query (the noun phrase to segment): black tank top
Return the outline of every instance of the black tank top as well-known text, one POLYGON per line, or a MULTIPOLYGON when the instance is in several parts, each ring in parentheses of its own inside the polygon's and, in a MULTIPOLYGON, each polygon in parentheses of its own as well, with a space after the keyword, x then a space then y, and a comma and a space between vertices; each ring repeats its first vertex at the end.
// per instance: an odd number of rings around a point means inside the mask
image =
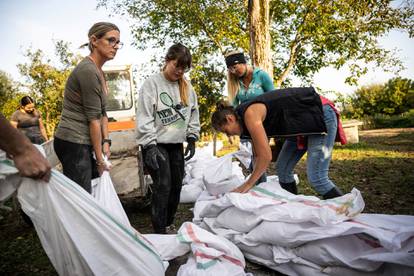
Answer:
POLYGON ((243 130, 241 137, 251 137, 244 123, 244 116, 245 112, 249 106, 255 103, 263 103, 266 107, 267 112, 266 117, 263 123, 264 128, 268 137, 282 137, 304 135, 321 134, 326 133, 326 126, 324 120, 322 105, 320 97, 315 91, 313 87, 297 88, 278 89, 261 95, 248 102, 239 105, 236 109, 236 113, 241 119, 243 130))

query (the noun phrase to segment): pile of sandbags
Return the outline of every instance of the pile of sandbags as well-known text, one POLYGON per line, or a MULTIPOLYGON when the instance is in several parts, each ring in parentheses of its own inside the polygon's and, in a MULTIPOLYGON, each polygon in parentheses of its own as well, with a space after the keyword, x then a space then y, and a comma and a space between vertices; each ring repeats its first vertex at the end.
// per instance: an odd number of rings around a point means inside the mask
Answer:
POLYGON ((205 230, 190 222, 185 222, 178 231, 177 235, 154 235, 156 234, 145 235, 146 238, 152 242, 159 252, 164 260, 170 260, 185 254, 190 251, 189 257, 186 264, 182 265, 177 272, 177 276, 216 276, 220 275, 231 276, 240 276, 251 275, 244 272, 245 264, 245 260, 243 255, 236 245, 225 238, 213 234, 205 230))
POLYGON ((250 160, 251 154, 246 147, 237 152, 218 158, 213 156, 211 146, 206 146, 202 148, 197 148, 197 150, 194 157, 185 163, 185 176, 183 180, 183 184, 180 196, 180 203, 191 203, 196 202, 201 193, 206 189, 212 195, 217 195, 222 194, 235 188, 240 185, 244 179, 243 173, 238 161, 232 161, 233 157, 235 157, 240 160, 250 160), (213 174, 208 172, 216 172, 213 174))
MULTIPOLYGON (((269 177, 268 182, 258 185, 245 194, 228 193, 217 197, 205 191, 200 194, 194 208, 194 223, 220 236, 225 237, 237 245, 248 259, 265 265, 273 269, 289 275, 405 275, 414 274, 414 217, 371 214, 362 214, 364 203, 360 192, 354 188, 351 193, 338 198, 327 200, 321 200, 315 196, 294 195, 282 189, 275 177, 269 177)), ((223 172, 222 168, 229 167, 230 157, 227 164, 222 164, 214 171, 212 166, 207 172, 218 179, 223 172)))

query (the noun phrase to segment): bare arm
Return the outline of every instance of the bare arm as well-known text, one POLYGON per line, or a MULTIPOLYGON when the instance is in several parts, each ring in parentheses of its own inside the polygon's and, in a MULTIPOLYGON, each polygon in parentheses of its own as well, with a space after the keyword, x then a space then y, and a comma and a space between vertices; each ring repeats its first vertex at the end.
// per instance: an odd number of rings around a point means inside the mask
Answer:
MULTIPOLYGON (((109 139, 108 124, 108 118, 107 116, 103 116, 101 119, 101 127, 102 139, 109 139)), ((103 153, 109 158, 111 153, 110 150, 110 146, 108 143, 104 143, 102 147, 103 147, 103 153)))
POLYGON ((239 192, 244 193, 251 189, 260 177, 266 170, 272 159, 272 155, 267 136, 265 130, 263 126, 263 122, 266 116, 266 107, 262 104, 252 104, 246 111, 244 116, 245 118, 244 122, 251 136, 254 150, 256 155, 253 171, 251 175, 244 184, 235 189, 234 192, 239 192))
POLYGON ((90 136, 93 148, 95 153, 98 171, 101 176, 103 172, 103 171, 107 169, 104 162, 102 154, 102 142, 101 123, 101 119, 94 119, 89 122, 89 124, 90 136))
POLYGON ((43 123, 42 118, 39 118, 39 127, 42 135, 46 142, 48 139, 48 137, 43 123))
POLYGON ((10 123, 14 128, 17 128, 18 124, 18 122, 16 121, 11 120, 10 123))
POLYGON ((2 114, 0 114, 0 149, 4 150, 7 154, 11 156, 14 161, 16 167, 22 176, 28 177, 36 179, 41 179, 47 182, 49 181, 51 172, 51 166, 47 160, 32 144, 27 137, 12 126, 2 114))

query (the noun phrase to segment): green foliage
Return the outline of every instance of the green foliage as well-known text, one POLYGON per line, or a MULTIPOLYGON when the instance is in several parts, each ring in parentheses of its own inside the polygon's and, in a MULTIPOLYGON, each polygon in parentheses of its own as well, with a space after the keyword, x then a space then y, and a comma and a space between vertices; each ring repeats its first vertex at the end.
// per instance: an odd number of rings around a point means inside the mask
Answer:
POLYGON ((18 66, 20 72, 27 80, 27 86, 32 96, 36 99, 37 107, 42 113, 43 118, 48 136, 52 135, 59 120, 62 106, 64 86, 72 68, 80 58, 69 52, 69 45, 61 41, 55 42, 56 53, 60 60, 60 67, 53 66, 50 58, 44 56, 44 54, 41 49, 34 50, 29 48, 24 55, 28 58, 28 63, 20 64, 18 66))
POLYGON ((352 108, 355 118, 361 118, 366 115, 371 116, 376 114, 391 115, 397 115, 408 111, 414 108, 414 103, 413 99, 414 91, 414 83, 412 80, 399 78, 390 79, 385 85, 376 84, 367 86, 358 89, 352 99, 352 108))
POLYGON ((1 108, 0 112, 8 119, 12 114, 20 105, 19 101, 23 94, 19 93, 19 86, 6 72, 0 71, 0 104, 1 108))
POLYGON ((123 15, 127 14, 134 19, 132 30, 135 40, 135 46, 142 49, 154 45, 161 47, 173 41, 179 41, 185 44, 202 49, 201 52, 215 52, 217 49, 223 53, 224 47, 230 45, 242 47, 247 49, 248 41, 248 35, 246 31, 246 25, 247 9, 241 1, 231 0, 201 0, 197 1, 191 0, 187 1, 167 0, 148 1, 142 0, 129 1, 125 0, 100 0, 98 6, 112 8, 115 12, 123 15))
POLYGON ((201 127, 201 133, 206 134, 211 133, 211 114, 215 109, 216 103, 222 98, 221 90, 224 85, 224 72, 221 72, 214 67, 214 65, 204 65, 206 66, 197 65, 191 72, 191 82, 196 92, 197 90, 199 108, 201 127))
POLYGON ((363 128, 366 129, 390 128, 405 128, 414 127, 414 109, 409 111, 401 114, 396 115, 376 114, 372 116, 366 116, 362 118, 364 123, 363 128))
MULTIPOLYGON (((360 64, 373 64, 386 70, 397 72, 403 68, 401 61, 395 57, 393 52, 378 47, 377 39, 394 28, 413 34, 414 7, 405 1, 396 7, 388 0, 358 1, 350 0, 329 1, 310 0, 270 0, 270 28, 275 81, 277 87, 284 87, 291 82, 289 74, 309 83, 314 73, 326 66, 333 66, 338 69, 347 64, 351 70, 351 74, 347 79, 348 84, 356 84, 358 78, 367 71, 367 67, 360 64)), ((191 48, 195 60, 209 61, 202 74, 206 78, 214 79, 223 69, 224 62, 221 56, 229 46, 243 49, 248 53, 249 41, 249 30, 247 25, 248 13, 247 1, 223 0, 155 0, 151 1, 137 0, 98 0, 98 7, 103 7, 123 16, 128 15, 131 20, 131 31, 135 41, 134 45, 141 49, 157 46, 165 48, 174 41, 182 42, 191 48)), ((216 97, 214 93, 207 103, 201 103, 200 107, 214 101, 216 97)), ((202 117, 202 125, 207 126, 206 117, 202 117)), ((208 112, 212 107, 202 107, 208 112)), ((196 89, 197 94, 202 93, 197 86, 196 89)))
POLYGON ((393 57, 393 53, 380 48, 376 39, 395 28, 410 31, 413 20, 413 8, 407 4, 394 7, 389 0, 362 1, 345 0, 337 1, 297 0, 298 1, 286 0, 284 1, 271 1, 272 25, 272 39, 274 55, 275 72, 280 72, 289 65, 290 58, 295 60, 293 71, 294 75, 308 79, 317 71, 323 67, 330 65, 339 68, 346 64, 350 66, 351 74, 346 81, 350 84, 355 84, 359 77, 367 71, 367 67, 361 65, 361 61, 367 63, 372 63, 385 69, 398 71, 402 68, 401 61, 393 57))
MULTIPOLYGON (((403 68, 401 62, 390 52, 379 47, 377 39, 394 28, 413 34, 414 7, 407 2, 403 2, 397 6, 392 4, 389 0, 358 1, 350 0, 331 1, 309 0, 270 0, 270 29, 272 40, 273 60, 276 83, 282 84, 290 72, 305 81, 311 79, 312 75, 323 67, 331 65, 338 68, 346 64, 351 67, 351 74, 346 81, 351 84, 355 84, 358 78, 367 71, 367 67, 360 65, 362 61, 380 66, 387 70, 398 71, 403 68)), ((204 55, 223 53, 225 47, 229 46, 238 47, 248 50, 249 40, 247 1, 221 0, 214 1, 208 0, 195 1, 171 0, 146 1, 142 0, 129 1, 125 0, 100 0, 98 6, 110 9, 116 13, 131 16, 132 32, 135 39, 135 45, 139 48, 153 47, 155 45, 165 47, 166 41, 181 41, 204 55)))

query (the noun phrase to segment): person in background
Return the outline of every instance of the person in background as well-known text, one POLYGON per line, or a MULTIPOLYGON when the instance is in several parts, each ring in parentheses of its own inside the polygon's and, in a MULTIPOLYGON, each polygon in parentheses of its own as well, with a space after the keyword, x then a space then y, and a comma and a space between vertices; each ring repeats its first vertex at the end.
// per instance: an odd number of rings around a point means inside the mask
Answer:
POLYGON ((161 72, 151 76, 145 81, 140 91, 137 109, 137 143, 143 147, 144 162, 153 180, 152 201, 152 222, 155 233, 163 234, 176 232, 173 223, 179 202, 184 172, 184 162, 192 158, 195 152, 195 142, 199 139, 200 124, 197 97, 191 85, 184 75, 191 68, 192 58, 189 49, 179 43, 170 47, 167 52, 164 66, 161 72), (183 154, 183 144, 186 140, 187 144, 185 152, 183 154))
POLYGON ((35 109, 35 104, 33 99, 29 96, 23 96, 20 101, 20 107, 12 115, 10 119, 10 123, 16 128, 17 128, 25 134, 33 144, 41 144, 48 140, 44 125, 42 121, 41 114, 38 110, 35 109))
POLYGON ((335 139, 346 144, 346 139, 339 120, 339 115, 331 102, 316 93, 314 89, 310 88, 296 88, 282 89, 261 95, 251 101, 234 108, 220 103, 212 116, 212 125, 215 130, 231 135, 244 135, 251 137, 253 145, 256 149, 257 157, 253 172, 244 184, 233 191, 244 193, 250 190, 260 176, 266 169, 272 158, 271 150, 268 141, 268 137, 289 137, 284 143, 276 163, 276 167, 281 187, 294 194, 298 194, 293 172, 294 168, 303 155, 307 152, 307 176, 310 183, 316 191, 326 199, 337 197, 343 194, 329 178, 328 173, 335 139))
POLYGON ((25 135, 13 127, 0 112, 0 149, 4 151, 13 159, 15 166, 18 170, 21 176, 28 177, 35 179, 40 179, 46 182, 49 181, 51 173, 51 166, 48 161, 36 148, 25 135))
POLYGON ((83 45, 89 48, 90 54, 81 61, 74 69, 69 76, 65 86, 62 115, 54 138, 54 148, 63 168, 63 173, 90 193, 91 189, 91 179, 98 177, 105 171, 109 169, 104 161, 103 155, 109 158, 111 142, 108 131, 108 118, 106 112, 106 99, 108 90, 102 67, 108 61, 113 59, 123 44, 120 40, 120 30, 115 24, 104 22, 98 22, 91 27, 88 33, 89 42, 83 45))
MULTIPOLYGON (((225 60, 228 71, 227 72, 227 87, 229 100, 235 108, 240 104, 247 102, 264 93, 275 90, 272 79, 267 73, 259 68, 255 68, 248 64, 247 64, 245 56, 242 51, 231 51, 225 54, 225 60)), ((241 143, 247 146, 251 141, 241 136, 241 143)), ((266 172, 259 178, 258 183, 265 182, 266 180, 266 172)), ((254 162, 255 149, 253 147, 253 157, 249 169, 252 170, 254 162)))

